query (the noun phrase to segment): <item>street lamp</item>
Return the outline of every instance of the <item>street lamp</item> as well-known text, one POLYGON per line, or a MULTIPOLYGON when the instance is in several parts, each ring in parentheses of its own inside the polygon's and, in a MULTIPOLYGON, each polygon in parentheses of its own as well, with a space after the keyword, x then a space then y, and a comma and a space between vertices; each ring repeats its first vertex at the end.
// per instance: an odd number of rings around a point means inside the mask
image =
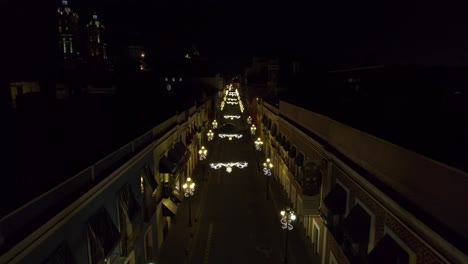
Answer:
POLYGON ((214 129, 216 129, 218 125, 218 124, 216 120, 215 119, 212 123, 213 130, 214 129))
POLYGON ((213 140, 214 134, 215 133, 211 130, 209 130, 208 134, 207 132, 208 140, 209 141, 213 140))
POLYGON ((253 123, 250 129, 252 135, 255 135, 256 127, 253 123))
POLYGON ((272 171, 273 165, 269 158, 268 160, 267 158, 266 162, 263 163, 263 169, 264 175, 268 176, 267 177, 266 192, 266 199, 269 200, 269 181, 271 174, 272 176, 272 171))
POLYGON ((280 212, 281 217, 280 221, 282 225, 282 229, 285 229, 286 234, 285 243, 285 252, 284 263, 288 263, 288 251, 287 253, 288 245, 288 231, 294 230, 293 229, 293 227, 292 222, 295 221, 296 217, 294 211, 289 208, 285 208, 287 209, 280 212))
POLYGON ((188 203, 189 217, 188 226, 190 227, 192 226, 191 215, 191 201, 190 197, 194 195, 195 187, 195 183, 190 179, 192 178, 188 177, 182 187, 183 187, 184 192, 184 196, 188 198, 188 203))
POLYGON ((206 150, 204 146, 203 145, 199 151, 199 157, 200 155, 199 159, 202 160, 206 159, 207 155, 207 148, 206 150))
POLYGON ((262 142, 260 138, 259 138, 255 141, 254 145, 255 143, 256 150, 261 151, 262 149, 263 142, 262 142))
POLYGON ((249 116, 248 115, 247 122, 248 124, 252 124, 252 118, 249 116))

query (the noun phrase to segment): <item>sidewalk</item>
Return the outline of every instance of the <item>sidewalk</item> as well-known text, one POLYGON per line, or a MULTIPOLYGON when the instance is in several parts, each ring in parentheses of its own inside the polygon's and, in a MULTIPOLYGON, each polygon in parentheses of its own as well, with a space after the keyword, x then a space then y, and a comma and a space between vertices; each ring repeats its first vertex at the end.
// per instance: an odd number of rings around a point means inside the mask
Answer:
MULTIPOLYGON (((307 243, 301 238, 300 229, 296 227, 291 231, 287 231, 289 232, 288 237, 288 257, 289 263, 296 264, 321 264, 320 257, 312 254, 312 248, 306 248, 307 243)), ((281 185, 276 178, 272 176, 269 182, 269 186, 270 196, 274 206, 275 210, 279 212, 288 206, 287 202, 288 200, 286 192, 283 189, 281 185)))
POLYGON ((193 236, 198 226, 198 218, 199 204, 201 200, 201 197, 206 188, 207 181, 203 179, 203 169, 200 163, 195 168, 193 174, 193 180, 196 184, 196 191, 194 196, 190 198, 191 199, 191 207, 192 227, 188 227, 189 216, 188 209, 188 201, 186 197, 178 206, 177 215, 172 220, 172 224, 166 238, 163 242, 156 263, 165 264, 182 264, 187 263, 189 255, 190 248, 192 245, 193 236))

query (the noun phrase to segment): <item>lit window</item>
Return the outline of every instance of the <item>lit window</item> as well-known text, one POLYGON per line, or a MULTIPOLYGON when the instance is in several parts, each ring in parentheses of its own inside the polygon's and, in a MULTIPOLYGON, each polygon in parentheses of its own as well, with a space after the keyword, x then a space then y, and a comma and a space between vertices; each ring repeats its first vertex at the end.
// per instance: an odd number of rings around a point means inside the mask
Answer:
POLYGON ((179 81, 182 82, 182 77, 181 78, 180 76, 179 81))
POLYGON ((172 80, 172 82, 175 82, 175 77, 173 77, 172 80))
POLYGON ((66 41, 64 37, 62 40, 63 44, 63 52, 66 53, 67 53, 66 45, 66 41))

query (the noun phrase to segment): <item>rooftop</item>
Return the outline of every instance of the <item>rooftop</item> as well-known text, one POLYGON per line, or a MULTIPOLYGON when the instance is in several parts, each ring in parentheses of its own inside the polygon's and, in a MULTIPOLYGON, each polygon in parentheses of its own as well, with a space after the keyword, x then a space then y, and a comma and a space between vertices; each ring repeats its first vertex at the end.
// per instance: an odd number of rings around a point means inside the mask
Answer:
POLYGON ((465 106, 468 102, 467 76, 466 69, 389 67, 369 67, 355 69, 331 71, 326 74, 309 80, 303 79, 283 92, 278 98, 271 100, 274 105, 278 99, 295 104, 301 107, 331 118, 347 125, 376 136, 403 147, 462 170, 468 171, 468 163, 466 159, 468 152, 468 110, 465 106), (306 90, 308 95, 303 95, 306 90), (297 87, 302 87, 300 91, 297 87))

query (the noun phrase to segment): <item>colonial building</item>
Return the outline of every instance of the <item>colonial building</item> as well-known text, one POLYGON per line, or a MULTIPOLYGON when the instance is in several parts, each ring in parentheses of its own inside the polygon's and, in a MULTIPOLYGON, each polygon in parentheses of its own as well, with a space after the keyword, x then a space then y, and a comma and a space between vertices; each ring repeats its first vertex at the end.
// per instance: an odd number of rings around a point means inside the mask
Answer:
POLYGON ((107 54, 107 45, 104 38, 105 32, 105 26, 99 21, 96 13, 93 13, 91 21, 86 25, 87 37, 87 44, 88 56, 93 60, 103 61, 108 59, 107 54))
POLYGON ((171 227, 172 219, 177 213, 177 207, 183 199, 179 192, 181 185, 188 177, 193 177, 192 173, 198 161, 197 156, 204 125, 208 123, 207 113, 211 112, 211 102, 208 101, 198 106, 194 106, 170 118, 96 163, 20 208, 0 220, 0 263, 155 263, 158 259, 161 247, 171 227))
POLYGON ((57 9, 58 19, 58 51, 62 59, 68 60, 75 59, 79 53, 78 48, 78 44, 79 20, 78 14, 71 9, 68 4, 68 0, 62 0, 62 5, 57 9))
POLYGON ((278 106, 259 100, 257 104, 257 117, 262 123, 262 132, 265 139, 265 155, 272 160, 275 179, 282 185, 291 206, 299 216, 295 223, 311 253, 320 259, 321 264, 374 263, 406 263, 410 264, 443 263, 468 263, 466 240, 468 232, 464 210, 468 196, 465 189, 468 184, 468 174, 340 123, 336 121, 281 100, 278 106))

